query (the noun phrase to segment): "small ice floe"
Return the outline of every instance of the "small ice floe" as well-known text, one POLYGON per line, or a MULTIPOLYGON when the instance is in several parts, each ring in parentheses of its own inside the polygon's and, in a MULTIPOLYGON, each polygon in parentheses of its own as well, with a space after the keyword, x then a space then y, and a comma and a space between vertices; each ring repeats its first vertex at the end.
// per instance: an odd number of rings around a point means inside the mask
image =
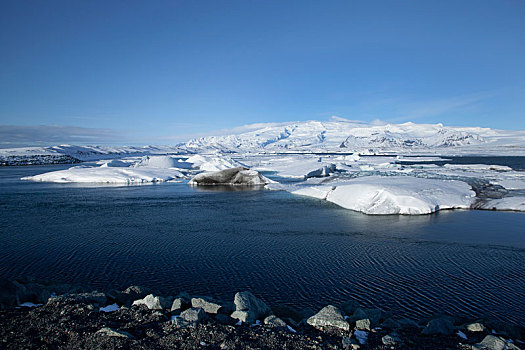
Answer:
POLYGON ((179 315, 175 315, 170 317, 170 321, 174 321, 179 318, 181 317, 179 315))
POLYGON ((368 337, 368 332, 359 330, 356 330, 354 333, 354 334, 356 338, 359 342, 361 344, 366 344, 368 337))
POLYGON ((207 343, 203 341, 199 343, 201 344, 199 345, 203 346, 206 346, 207 344, 207 343))
POLYGON ((467 338, 466 334, 461 331, 458 331, 456 334, 461 338, 465 340, 467 340, 467 338))
POLYGON ((44 305, 42 304, 37 304, 30 302, 25 302, 18 305, 21 307, 25 307, 32 308, 44 305))
POLYGON ((101 312, 111 312, 118 311, 120 308, 117 303, 113 303, 115 304, 111 304, 104 307, 100 307, 99 310, 101 312))
POLYGON ((291 327, 292 326, 287 325, 288 330, 293 333, 296 333, 296 330, 291 327))
POLYGON ((250 325, 253 327, 256 326, 260 326, 261 324, 260 320, 256 320, 254 324, 250 325))
POLYGON ((237 326, 239 326, 243 324, 244 323, 240 320, 236 323, 234 324, 237 326))

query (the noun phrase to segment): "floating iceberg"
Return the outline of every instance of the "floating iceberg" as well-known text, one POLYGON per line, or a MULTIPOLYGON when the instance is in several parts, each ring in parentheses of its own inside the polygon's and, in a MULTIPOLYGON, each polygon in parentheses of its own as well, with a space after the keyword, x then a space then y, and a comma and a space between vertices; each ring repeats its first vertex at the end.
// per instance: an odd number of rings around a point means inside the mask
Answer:
POLYGON ((327 200, 345 208, 369 214, 404 214, 413 215, 428 214, 442 209, 465 208, 470 208, 475 196, 470 186, 464 182, 451 180, 426 179, 404 176, 367 176, 329 185, 305 187, 291 191, 292 193, 327 200))
POLYGON ((153 168, 113 167, 91 167, 79 166, 70 168, 66 170, 55 171, 37 175, 22 178, 22 180, 27 180, 44 182, 67 183, 95 183, 118 184, 136 184, 152 182, 159 182, 172 181, 184 178, 184 174, 175 169, 153 168))

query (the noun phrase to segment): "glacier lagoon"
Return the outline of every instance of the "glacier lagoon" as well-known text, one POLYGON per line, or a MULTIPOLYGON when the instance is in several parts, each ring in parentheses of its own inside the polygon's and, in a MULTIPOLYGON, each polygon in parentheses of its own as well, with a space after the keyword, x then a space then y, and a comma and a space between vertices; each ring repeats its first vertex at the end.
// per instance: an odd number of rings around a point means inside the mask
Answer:
POLYGON ((520 324, 525 323, 525 241, 524 237, 525 213, 466 210, 442 211, 432 215, 414 216, 371 216, 347 210, 325 201, 293 195, 283 191, 244 191, 232 187, 194 188, 184 183, 165 183, 135 186, 98 186, 25 182, 20 177, 69 168, 67 165, 0 168, 0 260, 0 275, 9 278, 27 276, 86 285, 96 288, 124 288, 132 284, 152 286, 167 294, 184 290, 192 294, 213 295, 230 299, 236 291, 250 289, 271 303, 317 307, 354 298, 365 306, 373 306, 414 318, 441 312, 474 317, 483 316, 520 324))

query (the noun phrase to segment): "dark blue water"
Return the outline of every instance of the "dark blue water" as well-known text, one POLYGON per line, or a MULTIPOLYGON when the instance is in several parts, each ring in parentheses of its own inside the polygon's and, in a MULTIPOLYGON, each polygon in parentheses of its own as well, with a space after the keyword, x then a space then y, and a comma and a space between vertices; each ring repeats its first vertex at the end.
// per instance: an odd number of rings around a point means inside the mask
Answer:
POLYGON ((167 184, 115 187, 85 187, 72 185, 23 182, 20 177, 68 167, 64 166, 0 168, 0 276, 10 278, 30 275, 51 280, 84 284, 105 290, 112 287, 124 288, 132 284, 148 285, 166 293, 188 292, 232 299, 236 291, 249 289, 272 304, 283 303, 298 306, 318 307, 352 298, 367 306, 375 306, 414 318, 441 312, 474 317, 486 316, 519 324, 525 324, 525 214, 481 211, 450 211, 424 216, 370 216, 346 210, 326 202, 275 191, 208 191, 195 189, 184 184, 167 184))

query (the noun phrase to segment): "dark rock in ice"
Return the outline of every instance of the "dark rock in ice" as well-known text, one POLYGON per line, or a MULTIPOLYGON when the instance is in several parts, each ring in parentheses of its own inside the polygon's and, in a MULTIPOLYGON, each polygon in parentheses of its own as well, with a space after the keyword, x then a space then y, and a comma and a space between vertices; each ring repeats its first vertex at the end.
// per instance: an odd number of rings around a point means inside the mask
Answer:
POLYGON ((215 172, 209 172, 198 174, 189 181, 189 185, 262 185, 270 183, 271 181, 259 173, 259 172, 242 167, 237 167, 235 168, 227 169, 215 172))

